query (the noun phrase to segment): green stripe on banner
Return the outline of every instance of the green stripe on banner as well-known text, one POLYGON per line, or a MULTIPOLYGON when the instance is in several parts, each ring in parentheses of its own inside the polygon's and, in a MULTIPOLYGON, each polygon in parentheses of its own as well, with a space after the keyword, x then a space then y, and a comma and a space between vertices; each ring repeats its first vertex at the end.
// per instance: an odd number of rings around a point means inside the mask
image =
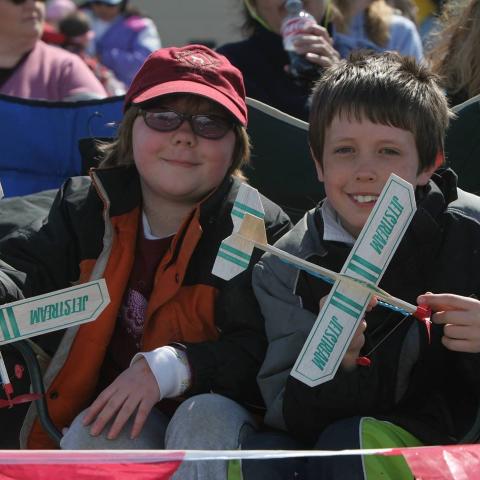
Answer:
POLYGON ((245 269, 248 268, 248 263, 243 262, 235 257, 232 256, 222 252, 219 252, 218 255, 219 257, 224 259, 230 262, 240 266, 245 269))
POLYGON ((3 314, 4 309, 0 309, 0 328, 2 332, 3 336, 5 340, 9 340, 11 337, 5 320, 4 313, 3 314))
POLYGON ((14 337, 19 337, 20 333, 12 307, 7 307, 6 310, 10 323, 14 337))
POLYGON ((351 259, 361 264, 373 272, 378 273, 376 274, 381 275, 382 271, 381 269, 367 260, 362 257, 358 255, 354 254, 351 259))
POLYGON ((222 243, 220 247, 220 250, 225 250, 235 255, 248 261, 249 263, 251 256, 243 251, 224 243, 222 243))
POLYGON ((236 207, 244 211, 260 218, 264 218, 264 213, 260 211, 256 210, 252 208, 247 205, 237 201, 234 202, 234 207, 236 207))

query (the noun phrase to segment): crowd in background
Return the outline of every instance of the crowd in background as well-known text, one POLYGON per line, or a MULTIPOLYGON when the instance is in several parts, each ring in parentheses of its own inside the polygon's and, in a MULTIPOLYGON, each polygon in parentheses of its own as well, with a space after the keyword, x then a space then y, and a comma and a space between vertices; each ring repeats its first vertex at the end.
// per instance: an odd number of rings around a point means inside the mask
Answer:
MULTIPOLYGON (((3 0, 0 6, 2 13, 0 36, 0 92, 10 95, 54 100, 63 99, 121 95, 126 91, 135 73, 149 54, 162 46, 156 24, 126 0, 109 0, 77 2, 70 0, 3 0), (49 66, 58 73, 52 75, 44 74, 49 80, 40 80, 40 72, 31 78, 40 57, 42 49, 43 71, 49 66), (59 48, 79 56, 93 75, 87 74, 69 54, 61 52, 59 48), (15 20, 14 15, 33 17, 28 25, 15 20), (55 82, 62 82, 62 87, 53 87, 55 82), (36 87, 26 86, 29 82, 36 87)), ((464 0, 330 0, 308 0, 303 3, 318 23, 298 41, 297 51, 320 69, 353 51, 361 49, 397 51, 429 63, 439 76, 452 105, 466 100, 480 92, 479 67, 477 48, 480 33, 479 2, 464 0)), ((219 45, 217 50, 227 56, 243 73, 248 95, 300 118, 308 118, 308 98, 312 83, 299 81, 288 72, 289 59, 283 48, 280 29, 285 10, 284 1, 244 0, 243 40, 219 45)))

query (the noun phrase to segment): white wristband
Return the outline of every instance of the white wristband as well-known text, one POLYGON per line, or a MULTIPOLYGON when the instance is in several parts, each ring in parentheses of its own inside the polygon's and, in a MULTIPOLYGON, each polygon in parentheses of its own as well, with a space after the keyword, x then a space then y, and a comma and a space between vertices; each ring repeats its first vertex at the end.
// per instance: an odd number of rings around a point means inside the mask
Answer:
POLYGON ((130 364, 131 365, 141 357, 145 358, 157 382, 160 392, 160 399, 177 397, 187 390, 190 385, 191 374, 186 353, 183 351, 170 346, 164 346, 149 352, 139 352, 133 358, 130 364))

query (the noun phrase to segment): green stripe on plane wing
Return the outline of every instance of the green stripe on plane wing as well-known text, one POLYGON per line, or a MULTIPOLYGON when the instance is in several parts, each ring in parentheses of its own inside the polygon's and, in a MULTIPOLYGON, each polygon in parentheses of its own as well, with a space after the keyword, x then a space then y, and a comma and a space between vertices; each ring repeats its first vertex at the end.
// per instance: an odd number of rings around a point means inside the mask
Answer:
POLYGON ((352 299, 344 295, 337 291, 335 291, 332 296, 330 302, 332 304, 354 318, 358 318, 363 309, 363 306, 352 299))
POLYGON ((248 261, 249 263, 251 256, 243 251, 225 243, 222 243, 219 250, 225 250, 230 253, 248 261))
MULTIPOLYGON (((255 216, 260 218, 264 218, 265 214, 264 213, 236 200, 234 203, 234 209, 235 207, 242 211, 249 213, 255 216)), ((232 212, 233 214, 233 209, 232 212)))
POLYGON ((355 261, 361 264, 373 272, 379 275, 383 274, 382 273, 382 270, 378 267, 364 258, 356 254, 355 253, 352 257, 352 261, 355 261))
POLYGON ((0 328, 2 332, 4 339, 5 340, 9 340, 11 337, 9 330, 5 320, 4 313, 3 314, 4 309, 0 309, 0 328))
POLYGON ((220 250, 217 256, 221 258, 239 266, 245 269, 247 269, 249 265, 249 263, 245 262, 244 262, 236 257, 233 256, 228 254, 221 251, 220 250))
POLYGON ((14 337, 18 337, 20 336, 20 332, 17 323, 12 307, 7 307, 6 310, 9 320, 10 324, 14 337))
POLYGON ((368 280, 374 283, 378 282, 378 276, 375 276, 365 270, 357 265, 353 264, 353 262, 349 262, 348 269, 357 273, 368 280))
POLYGON ((243 219, 245 215, 244 214, 243 212, 234 208, 233 208, 231 213, 235 216, 241 218, 239 219, 243 219))

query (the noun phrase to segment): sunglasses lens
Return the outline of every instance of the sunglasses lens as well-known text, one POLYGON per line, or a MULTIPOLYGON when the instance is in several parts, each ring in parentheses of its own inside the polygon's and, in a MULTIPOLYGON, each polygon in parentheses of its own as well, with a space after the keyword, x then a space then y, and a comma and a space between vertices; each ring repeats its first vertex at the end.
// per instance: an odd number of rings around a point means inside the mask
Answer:
POLYGON ((145 123, 151 128, 163 132, 173 131, 179 127, 183 120, 177 113, 173 111, 169 111, 151 112, 146 111, 144 114, 145 123))
POLYGON ((144 122, 152 129, 162 132, 166 132, 173 131, 180 127, 184 120, 188 119, 195 134, 201 137, 209 139, 221 139, 232 128, 232 124, 226 119, 219 116, 202 114, 189 116, 180 114, 174 111, 167 110, 163 111, 143 111, 144 122))
POLYGON ((194 132, 198 135, 208 139, 219 139, 226 135, 226 133, 231 129, 231 124, 225 119, 221 117, 210 115, 196 115, 192 117, 192 125, 194 132))

